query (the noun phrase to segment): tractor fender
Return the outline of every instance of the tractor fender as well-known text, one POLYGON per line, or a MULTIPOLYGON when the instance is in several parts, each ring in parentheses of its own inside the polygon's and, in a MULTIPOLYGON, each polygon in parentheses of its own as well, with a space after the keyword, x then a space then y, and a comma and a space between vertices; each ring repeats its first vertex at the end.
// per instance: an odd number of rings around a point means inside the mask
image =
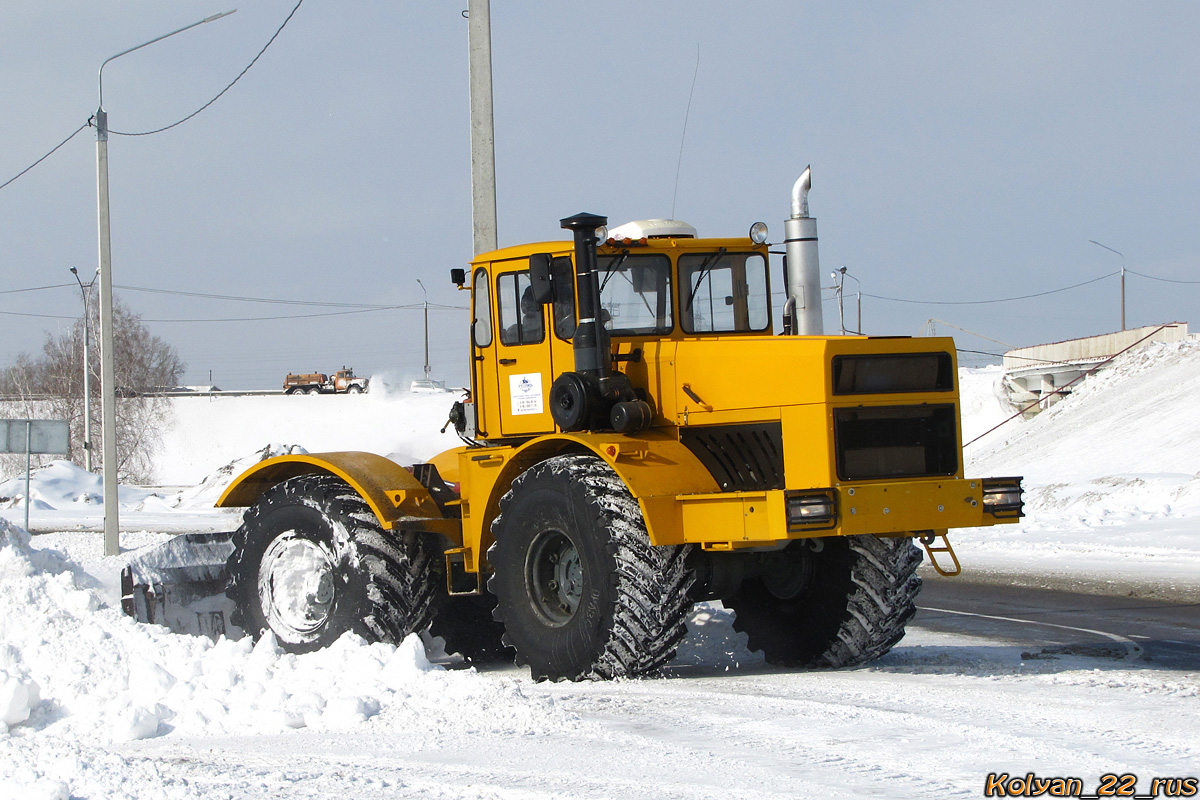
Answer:
POLYGON ((499 511, 499 501, 520 474, 541 461, 568 453, 591 452, 606 462, 617 474, 641 507, 651 541, 655 544, 678 544, 684 541, 682 523, 677 497, 681 495, 715 493, 721 490, 709 471, 689 449, 672 436, 649 431, 635 438, 613 433, 558 434, 536 438, 505 454, 501 467, 491 480, 483 529, 477 532, 484 552, 491 539, 488 527, 499 511))
POLYGON ((351 451, 308 454, 284 455, 259 462, 236 478, 226 489, 215 505, 222 508, 250 506, 271 487, 290 478, 307 474, 331 474, 345 481, 363 498, 385 530, 399 529, 424 531, 441 534, 456 544, 461 544, 461 526, 458 519, 446 519, 426 488, 404 467, 388 459, 372 453, 351 451))

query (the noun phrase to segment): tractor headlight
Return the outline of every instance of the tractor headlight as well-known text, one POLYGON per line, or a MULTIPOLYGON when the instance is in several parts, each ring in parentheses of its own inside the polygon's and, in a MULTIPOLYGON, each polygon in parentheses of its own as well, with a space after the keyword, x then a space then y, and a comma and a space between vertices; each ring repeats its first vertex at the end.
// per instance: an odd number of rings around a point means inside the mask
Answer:
POLYGON ((785 497, 786 521, 789 529, 802 528, 831 527, 836 515, 835 503, 831 490, 815 492, 788 492, 785 497))
POLYGON ((984 511, 998 518, 1010 518, 1023 516, 1022 488, 1020 476, 1007 478, 987 478, 982 480, 982 499, 984 511))
POLYGON ((760 245, 766 242, 768 237, 768 229, 766 223, 760 221, 753 223, 749 230, 749 237, 754 244, 760 245))

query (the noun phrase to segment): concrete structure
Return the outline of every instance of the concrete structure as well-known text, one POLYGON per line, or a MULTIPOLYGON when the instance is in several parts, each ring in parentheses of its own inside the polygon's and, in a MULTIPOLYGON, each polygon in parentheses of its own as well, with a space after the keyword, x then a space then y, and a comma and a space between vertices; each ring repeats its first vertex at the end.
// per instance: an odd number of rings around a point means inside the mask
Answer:
POLYGON ((1011 401, 1021 407, 1036 403, 1025 415, 1030 415, 1050 406, 1071 390, 1051 396, 1055 389, 1065 386, 1113 356, 1136 344, 1140 346, 1152 342, 1178 342, 1188 338, 1188 325, 1184 322, 1173 322, 1085 338, 1015 349, 1006 353, 1003 360, 1005 386, 1011 401))

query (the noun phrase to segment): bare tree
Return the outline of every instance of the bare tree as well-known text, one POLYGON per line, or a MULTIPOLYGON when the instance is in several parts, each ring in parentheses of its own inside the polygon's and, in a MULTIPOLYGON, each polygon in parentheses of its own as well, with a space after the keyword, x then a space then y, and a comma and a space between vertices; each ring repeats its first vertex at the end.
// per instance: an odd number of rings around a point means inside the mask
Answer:
MULTIPOLYGON (((166 398, 146 394, 152 391, 177 385, 186 367, 174 347, 150 332, 130 307, 114 297, 113 309, 116 392, 116 436, 119 480, 131 483, 146 483, 152 479, 153 458, 161 440, 161 429, 170 422, 170 404, 166 398)), ((80 319, 67 332, 47 335, 40 359, 20 353, 15 364, 0 372, 0 393, 10 398, 9 409, 11 416, 67 419, 71 427, 70 460, 83 465, 84 404, 83 399, 84 320, 80 319)), ((92 396, 90 404, 93 439, 92 462, 97 469, 102 468, 99 415, 100 373, 99 348, 93 345, 89 354, 92 396)), ((12 475, 16 470, 15 465, 5 464, 1 471, 12 475)), ((99 329, 95 315, 87 322, 93 332, 99 329)))

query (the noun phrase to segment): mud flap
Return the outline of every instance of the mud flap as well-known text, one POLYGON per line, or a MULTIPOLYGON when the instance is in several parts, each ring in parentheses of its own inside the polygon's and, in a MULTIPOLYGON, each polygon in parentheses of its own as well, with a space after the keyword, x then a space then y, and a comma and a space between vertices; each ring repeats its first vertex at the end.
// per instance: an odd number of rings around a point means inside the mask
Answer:
POLYGON ((132 559, 121 574, 122 610, 139 621, 162 625, 177 633, 236 639, 242 637, 243 631, 231 622, 232 602, 225 595, 227 582, 226 563, 233 549, 232 532, 206 534, 183 534, 132 559))

